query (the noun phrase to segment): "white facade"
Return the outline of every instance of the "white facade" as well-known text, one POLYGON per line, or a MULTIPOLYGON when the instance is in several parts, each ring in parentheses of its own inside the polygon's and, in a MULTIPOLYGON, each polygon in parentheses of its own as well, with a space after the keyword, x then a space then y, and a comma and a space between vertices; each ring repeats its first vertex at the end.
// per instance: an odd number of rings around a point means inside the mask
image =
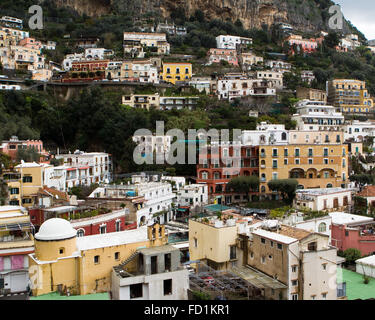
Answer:
POLYGON ((55 167, 53 166, 49 166, 44 168, 44 185, 45 185, 50 188, 54 188, 57 190, 65 192, 66 191, 67 171, 67 167, 63 166, 59 166, 55 167))
POLYGON ((237 36, 227 35, 218 35, 220 36, 216 37, 217 48, 224 49, 236 49, 238 45, 243 45, 247 46, 252 44, 252 39, 250 38, 246 38, 237 36))
POLYGON ((375 135, 375 122, 373 121, 363 121, 363 122, 356 120, 354 120, 344 126, 344 136, 345 140, 350 139, 355 139, 353 140, 357 142, 361 142, 363 141, 365 137, 369 136, 370 137, 374 137, 375 135))
POLYGON ((310 84, 311 84, 312 81, 315 80, 315 76, 313 71, 308 70, 305 70, 301 71, 301 77, 302 81, 304 81, 310 84))
POLYGON ((154 152, 158 153, 162 153, 167 154, 170 150, 172 137, 164 135, 164 136, 147 135, 143 136, 133 136, 133 141, 139 145, 144 147, 144 150, 145 154, 153 154, 154 152))
POLYGON ((262 123, 257 125, 257 130, 246 130, 242 131, 241 140, 242 145, 248 145, 257 146, 273 144, 276 145, 284 145, 288 144, 289 138, 289 132, 285 129, 285 125, 275 124, 269 124, 265 122, 260 122, 262 123))
POLYGON ((311 101, 306 99, 301 101, 296 104, 297 114, 292 115, 292 119, 296 121, 298 129, 301 130, 322 131, 329 130, 342 131, 345 119, 341 112, 336 112, 335 107, 327 105, 322 101, 311 101))
POLYGON ((209 94, 211 90, 211 78, 209 77, 194 77, 189 81, 189 85, 195 88, 200 92, 204 92, 203 91, 207 94, 209 94))
POLYGON ((156 67, 151 63, 139 63, 133 62, 132 67, 133 74, 135 78, 139 78, 140 83, 141 82, 150 83, 159 83, 158 71, 156 67))
POLYGON ((102 60, 107 58, 113 56, 114 53, 113 50, 102 48, 86 48, 85 51, 85 59, 91 60, 90 59, 98 60, 102 60))
POLYGON ((56 155, 56 159, 63 159, 63 166, 67 167, 66 180, 66 188, 69 189, 80 184, 89 186, 94 183, 110 182, 112 178, 111 174, 112 170, 112 164, 109 154, 102 152, 93 152, 87 153, 77 150, 72 154, 62 154, 56 155))
POLYGON ((341 208, 351 205, 352 201, 352 194, 353 190, 349 189, 335 188, 324 188, 320 189, 312 189, 296 190, 296 197, 294 201, 294 206, 299 209, 309 209, 313 211, 320 211, 324 210, 331 211, 338 211, 343 209, 341 208))
POLYGON ((84 54, 82 53, 79 54, 75 53, 74 54, 70 54, 66 55, 64 59, 62 64, 65 71, 69 71, 71 69, 73 61, 74 62, 78 62, 84 60, 84 54))
POLYGON ((367 257, 356 260, 356 272, 363 275, 373 278, 375 278, 375 255, 372 255, 367 257))
POLYGON ((270 67, 273 71, 284 73, 285 72, 290 72, 292 68, 292 64, 281 60, 268 60, 264 63, 266 67, 270 67))
POLYGON ((193 209, 208 204, 208 186, 204 184, 193 184, 189 185, 185 185, 178 193, 177 196, 177 201, 178 205, 185 206, 189 206, 193 209))
POLYGON ((178 191, 185 186, 186 182, 186 181, 185 177, 173 176, 162 176, 161 179, 162 182, 166 181, 173 182, 174 182, 173 190, 177 190, 178 191))
POLYGON ((256 74, 257 79, 259 79, 266 80, 271 82, 275 88, 280 89, 284 88, 283 87, 283 73, 274 71, 269 71, 263 70, 265 71, 258 71, 256 74))

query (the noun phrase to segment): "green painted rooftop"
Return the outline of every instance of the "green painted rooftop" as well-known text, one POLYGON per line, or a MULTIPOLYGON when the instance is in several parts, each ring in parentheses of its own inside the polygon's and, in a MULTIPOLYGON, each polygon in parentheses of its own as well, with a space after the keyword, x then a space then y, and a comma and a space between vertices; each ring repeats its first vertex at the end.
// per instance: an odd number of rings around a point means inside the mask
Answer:
POLYGON ((375 298, 375 278, 369 278, 370 280, 368 284, 364 284, 363 275, 346 269, 341 268, 337 268, 337 283, 346 282, 346 294, 348 300, 363 299, 375 298))
POLYGON ((60 295, 57 291, 52 293, 46 294, 34 297, 32 296, 31 295, 30 300, 110 300, 109 293, 99 293, 83 295, 78 295, 64 296, 60 295))

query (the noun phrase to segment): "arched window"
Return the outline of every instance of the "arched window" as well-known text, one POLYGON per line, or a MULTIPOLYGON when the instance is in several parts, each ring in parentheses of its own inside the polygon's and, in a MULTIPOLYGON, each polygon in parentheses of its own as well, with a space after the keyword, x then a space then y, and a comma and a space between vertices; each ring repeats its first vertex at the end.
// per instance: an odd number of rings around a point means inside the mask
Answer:
POLYGON ((77 237, 83 237, 85 233, 85 230, 83 229, 78 229, 77 233, 77 237))
POLYGON ((287 139, 287 135, 284 131, 282 134, 282 140, 286 140, 287 139))
POLYGON ((325 232, 326 230, 326 223, 323 222, 319 224, 318 228, 318 232, 325 232))
POLYGON ((328 183, 326 187, 328 188, 332 188, 333 186, 333 185, 329 183, 329 185, 328 183))
POLYGON ((208 173, 206 172, 202 172, 201 177, 201 178, 205 180, 208 179, 208 173))

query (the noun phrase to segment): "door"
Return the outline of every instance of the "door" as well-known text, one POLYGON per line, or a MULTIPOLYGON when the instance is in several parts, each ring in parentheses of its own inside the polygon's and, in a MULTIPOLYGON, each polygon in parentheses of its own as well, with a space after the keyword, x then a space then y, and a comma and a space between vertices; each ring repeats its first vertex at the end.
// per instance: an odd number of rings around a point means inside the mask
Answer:
POLYGON ((26 272, 19 272, 11 274, 10 278, 11 290, 12 294, 14 292, 22 292, 26 291, 28 282, 28 273, 26 272))

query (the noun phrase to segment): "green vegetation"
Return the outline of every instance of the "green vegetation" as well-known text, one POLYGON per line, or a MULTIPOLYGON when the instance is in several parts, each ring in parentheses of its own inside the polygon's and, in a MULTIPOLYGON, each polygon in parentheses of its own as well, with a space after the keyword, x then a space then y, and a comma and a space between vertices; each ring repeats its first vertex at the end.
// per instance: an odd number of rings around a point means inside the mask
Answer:
POLYGON ((358 249, 354 248, 348 248, 350 249, 346 249, 343 253, 344 258, 346 259, 346 263, 349 264, 354 264, 356 260, 360 259, 362 257, 361 253, 358 249))
POLYGON ((241 176, 237 177, 232 178, 226 187, 226 190, 231 190, 237 193, 248 193, 251 191, 257 191, 259 186, 259 178, 256 176, 241 176))
POLYGON ((268 186, 271 191, 275 191, 280 192, 282 196, 284 201, 289 204, 292 203, 295 196, 295 193, 297 189, 298 184, 298 180, 294 179, 279 179, 277 180, 272 180, 267 183, 268 186))
POLYGON ((289 214, 293 209, 289 206, 285 206, 283 207, 282 207, 270 210, 270 217, 273 218, 280 218, 284 217, 284 216, 289 214))
POLYGON ((33 147, 29 147, 29 148, 18 149, 17 152, 16 157, 16 161, 19 162, 22 160, 26 162, 39 162, 41 156, 37 149, 33 147))
POLYGON ((92 184, 89 186, 76 186, 72 187, 69 193, 70 195, 74 195, 77 196, 78 199, 84 199, 90 195, 99 185, 97 184, 92 184))

